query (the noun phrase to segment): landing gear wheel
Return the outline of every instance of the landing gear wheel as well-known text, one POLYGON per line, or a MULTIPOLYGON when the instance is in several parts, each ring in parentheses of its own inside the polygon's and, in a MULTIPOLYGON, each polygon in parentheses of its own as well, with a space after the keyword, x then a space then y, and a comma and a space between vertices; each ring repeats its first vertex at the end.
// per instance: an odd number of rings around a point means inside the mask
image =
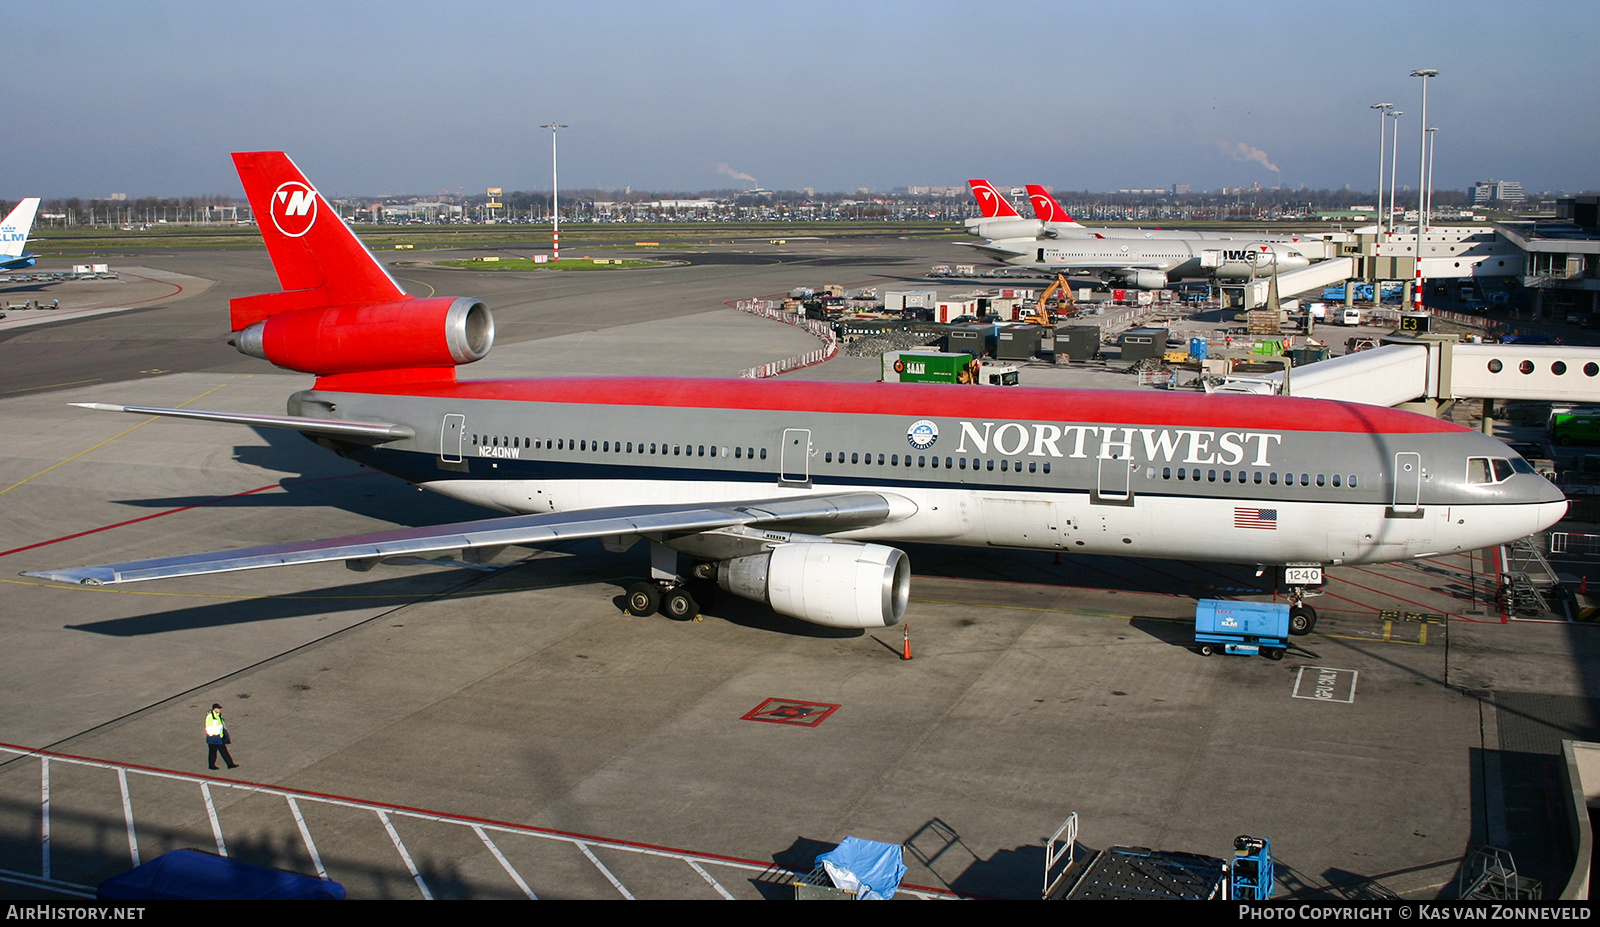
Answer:
POLYGON ((1298 636, 1307 635, 1315 628, 1317 621, 1317 614, 1314 607, 1304 604, 1291 606, 1289 620, 1289 634, 1298 636))
POLYGON ((634 615, 639 616, 654 614, 661 605, 661 594, 657 586, 648 582, 640 582, 632 585, 627 589, 625 610, 634 615))
POLYGON ((661 603, 661 610, 663 614, 672 619, 682 621, 694 618, 699 612, 699 604, 687 590, 682 588, 677 588, 668 592, 661 603))

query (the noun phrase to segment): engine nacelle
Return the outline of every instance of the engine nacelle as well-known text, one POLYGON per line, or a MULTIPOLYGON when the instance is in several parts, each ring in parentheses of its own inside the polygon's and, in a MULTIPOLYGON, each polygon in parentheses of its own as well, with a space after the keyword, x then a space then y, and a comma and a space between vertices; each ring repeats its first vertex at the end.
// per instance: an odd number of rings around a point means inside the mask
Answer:
POLYGON ((321 376, 407 368, 450 367, 473 362, 486 356, 493 344, 494 323, 487 305, 469 298, 437 297, 354 305, 303 308, 274 314, 236 333, 235 344, 241 353, 269 360, 277 366, 321 376))
POLYGON ((1121 279, 1125 287, 1146 290, 1154 290, 1166 288, 1168 284, 1168 277, 1164 272, 1147 270, 1136 270, 1123 275, 1121 279))
POLYGON ((762 554, 722 561, 717 566, 717 585, 735 595, 767 603, 778 613, 823 626, 853 629, 888 627, 901 622, 908 602, 910 573, 908 557, 900 550, 879 544, 837 543, 786 543, 762 554))
POLYGON ((1017 238, 1037 238, 1045 235, 1047 230, 1044 223, 1036 219, 1008 218, 996 218, 979 221, 969 226, 968 231, 976 236, 991 240, 1017 238))

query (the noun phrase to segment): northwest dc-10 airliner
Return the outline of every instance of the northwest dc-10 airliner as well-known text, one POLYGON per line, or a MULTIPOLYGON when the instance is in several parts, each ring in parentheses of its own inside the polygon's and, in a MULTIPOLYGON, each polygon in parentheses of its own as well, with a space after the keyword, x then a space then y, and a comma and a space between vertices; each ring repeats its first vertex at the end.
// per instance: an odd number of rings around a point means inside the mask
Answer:
POLYGON ((455 368, 486 356, 495 332, 489 307, 471 298, 408 296, 283 152, 251 152, 233 156, 283 290, 230 301, 233 341, 240 351, 316 377, 311 387, 289 396, 286 416, 91 404, 87 407, 295 430, 331 451, 424 488, 507 514, 469 522, 28 574, 64 582, 106 584, 341 559, 360 569, 390 557, 463 549, 469 559, 487 559, 506 546, 600 537, 613 552, 644 540, 651 552, 652 576, 627 588, 627 609, 689 618, 711 584, 805 621, 840 628, 892 627, 905 616, 910 580, 909 560, 896 541, 1228 562, 1287 569, 1297 632, 1310 631, 1316 613, 1302 598, 1328 565, 1395 561, 1498 545, 1552 526, 1567 510, 1564 495, 1498 440, 1428 416, 1354 403, 1292 398, 1030 388, 997 391, 941 385, 621 377, 461 380, 455 368))

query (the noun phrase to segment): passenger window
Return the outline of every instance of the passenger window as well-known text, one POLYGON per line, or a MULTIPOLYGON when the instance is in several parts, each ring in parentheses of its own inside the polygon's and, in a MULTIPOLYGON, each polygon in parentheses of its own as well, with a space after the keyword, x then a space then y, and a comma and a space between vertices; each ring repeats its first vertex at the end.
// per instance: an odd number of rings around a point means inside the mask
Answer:
POLYGON ((1048 475, 1051 471, 1051 463, 1047 460, 1043 465, 1043 472, 1048 475))

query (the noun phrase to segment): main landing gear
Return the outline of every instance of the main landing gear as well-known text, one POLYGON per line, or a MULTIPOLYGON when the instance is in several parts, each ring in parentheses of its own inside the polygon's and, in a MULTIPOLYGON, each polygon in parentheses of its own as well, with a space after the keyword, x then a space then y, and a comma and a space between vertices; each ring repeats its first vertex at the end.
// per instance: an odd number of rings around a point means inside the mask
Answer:
POLYGON ((658 612, 677 621, 699 620, 701 604, 710 602, 715 591, 716 563, 708 561, 697 561, 689 568, 687 581, 679 570, 678 552, 656 542, 651 542, 652 566, 651 579, 630 584, 626 592, 626 612, 641 616, 658 612))
POLYGON ((674 620, 700 620, 701 599, 709 600, 709 590, 704 588, 691 588, 689 584, 652 581, 642 581, 631 584, 627 589, 625 610, 631 614, 641 616, 659 613, 674 620))

